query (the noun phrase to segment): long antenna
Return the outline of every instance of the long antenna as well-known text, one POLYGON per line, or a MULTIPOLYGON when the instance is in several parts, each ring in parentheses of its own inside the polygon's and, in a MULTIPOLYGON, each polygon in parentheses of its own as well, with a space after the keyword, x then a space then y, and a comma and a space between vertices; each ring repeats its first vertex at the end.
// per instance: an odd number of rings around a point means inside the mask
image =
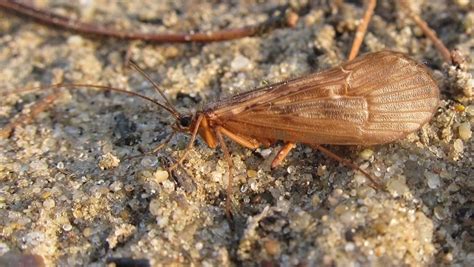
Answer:
MULTIPOLYGON (((165 105, 151 98, 144 95, 139 94, 135 92, 103 85, 85 84, 75 83, 73 84, 56 84, 44 87, 26 88, 22 90, 15 90, 15 92, 9 92, 12 93, 16 93, 21 92, 21 93, 38 91, 42 90, 51 89, 65 88, 77 90, 86 89, 108 90, 124 94, 126 94, 138 97, 151 102, 167 111, 177 119, 179 119, 180 115, 176 110, 165 105)), ((5 94, 0 94, 3 95, 5 94)))
POLYGON ((153 86, 155 89, 162 97, 166 102, 169 108, 172 109, 175 114, 179 114, 179 113, 170 102, 164 94, 163 91, 151 78, 143 69, 139 67, 137 63, 130 59, 129 62, 133 68, 143 75, 153 86))

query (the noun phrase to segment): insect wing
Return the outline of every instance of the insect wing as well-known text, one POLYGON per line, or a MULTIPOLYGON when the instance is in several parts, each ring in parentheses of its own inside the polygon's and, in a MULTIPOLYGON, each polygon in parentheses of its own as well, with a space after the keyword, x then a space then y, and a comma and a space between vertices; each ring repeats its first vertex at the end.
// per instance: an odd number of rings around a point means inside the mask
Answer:
POLYGON ((431 119, 439 101, 439 90, 435 81, 424 66, 398 52, 384 51, 365 55, 335 68, 241 94, 220 103, 209 113, 221 126, 238 135, 249 136, 258 140, 270 142, 278 140, 315 144, 364 145, 387 143, 403 137, 419 128, 431 119))

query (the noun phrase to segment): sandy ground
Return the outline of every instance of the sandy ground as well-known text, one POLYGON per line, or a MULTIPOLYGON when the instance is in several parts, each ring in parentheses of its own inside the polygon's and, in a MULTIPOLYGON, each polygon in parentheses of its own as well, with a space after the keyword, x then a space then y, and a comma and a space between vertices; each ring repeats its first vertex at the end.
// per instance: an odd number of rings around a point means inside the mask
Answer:
MULTIPOLYGON (((473 194, 473 142, 470 136, 474 115, 474 106, 469 95, 473 85, 474 25, 474 6, 467 1, 410 1, 450 48, 458 48, 467 59, 462 71, 444 64, 432 44, 391 1, 380 1, 362 49, 364 53, 386 49, 401 51, 428 65, 440 86, 442 100, 433 120, 419 131, 398 142, 366 148, 328 146, 331 150, 350 159, 379 179, 387 190, 373 190, 365 177, 303 145, 299 145, 280 168, 271 171, 269 165, 279 147, 250 151, 230 142, 235 176, 233 190, 235 221, 229 225, 225 215, 226 164, 221 149, 211 150, 199 139, 181 169, 169 177, 164 170, 171 159, 179 157, 190 138, 179 134, 159 154, 132 159, 126 157, 149 151, 172 132, 173 118, 164 111, 137 98, 117 94, 82 90, 65 91, 57 102, 29 124, 17 128, 11 137, 0 141, 0 266, 26 259, 20 255, 39 255, 48 266, 100 266, 108 262, 119 264, 221 266, 243 265, 284 266, 359 266, 442 265, 465 266, 474 263, 473 194)), ((150 74, 180 111, 194 112, 219 99, 268 83, 335 66, 345 60, 363 7, 350 1, 338 7, 325 1, 315 1, 311 7, 303 8, 296 29, 280 29, 261 36, 226 42, 205 44, 154 44, 92 38, 38 25, 29 20, 0 11, 0 91, 16 93, 1 96, 0 127, 5 125, 51 90, 19 95, 18 88, 75 82, 116 86, 159 98, 142 76, 124 67, 126 53, 150 74)), ((79 1, 75 4, 43 0, 34 3, 55 12, 76 16, 83 20, 121 28, 153 32, 207 30, 255 24, 268 18, 268 13, 284 1, 248 1, 217 4, 173 1, 158 3, 154 1, 79 1)), ((304 1, 291 1, 295 7, 305 6, 304 1)))

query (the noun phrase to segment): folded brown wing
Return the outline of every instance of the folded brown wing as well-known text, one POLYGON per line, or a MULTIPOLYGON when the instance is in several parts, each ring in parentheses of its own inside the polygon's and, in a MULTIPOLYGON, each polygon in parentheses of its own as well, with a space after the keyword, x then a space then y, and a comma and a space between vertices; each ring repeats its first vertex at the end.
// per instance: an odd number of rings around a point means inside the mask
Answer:
POLYGON ((253 137, 258 140, 274 141, 279 140, 312 144, 362 145, 386 143, 401 138, 407 134, 416 130, 431 119, 439 101, 439 89, 426 68, 403 54, 389 51, 383 51, 365 55, 341 66, 325 71, 245 93, 222 102, 209 113, 218 124, 230 131, 240 135, 253 137))

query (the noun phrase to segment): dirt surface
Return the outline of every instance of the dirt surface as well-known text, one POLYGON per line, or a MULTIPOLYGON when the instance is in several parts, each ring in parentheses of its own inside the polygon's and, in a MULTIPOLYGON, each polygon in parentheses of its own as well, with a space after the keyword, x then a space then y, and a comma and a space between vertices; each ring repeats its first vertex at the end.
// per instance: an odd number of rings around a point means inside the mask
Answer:
MULTIPOLYGON (((471 127, 474 120, 474 107, 472 103, 474 39, 474 5, 468 1, 452 1, 412 1, 414 10, 427 20, 450 49, 458 48, 468 61, 459 69, 445 64, 431 43, 393 1, 380 1, 362 48, 362 53, 387 49, 403 52, 428 65, 440 86, 442 100, 433 120, 419 131, 398 142, 374 147, 327 147, 331 150, 350 159, 380 180, 387 190, 373 190, 365 177, 303 145, 298 145, 280 168, 271 171, 270 163, 279 147, 251 151, 229 141, 235 173, 233 189, 235 220, 230 225, 225 216, 226 162, 220 149, 212 150, 199 138, 181 169, 170 176, 164 171, 171 161, 181 155, 190 137, 177 134, 166 148, 154 155, 128 159, 154 148, 172 132, 173 116, 140 99, 115 93, 86 90, 64 91, 59 99, 30 123, 16 128, 11 137, 0 140, 0 266, 28 259, 24 255, 36 255, 49 266, 100 266, 108 262, 158 266, 171 265, 219 266, 246 265, 282 266, 437 265, 467 266, 474 261, 473 199, 474 157, 471 127)), ((259 86, 337 65, 346 59, 363 7, 357 0, 336 5, 330 1, 315 1, 312 5, 292 0, 292 5, 299 10, 300 19, 296 27, 280 29, 264 35, 232 41, 206 44, 155 44, 88 37, 40 25, 0 10, 0 87, 1 93, 0 126, 4 126, 30 108, 39 99, 52 93, 51 89, 22 94, 19 89, 60 83, 85 83, 115 86, 159 98, 142 76, 124 66, 126 55, 137 62, 164 90, 166 95, 180 111, 194 112, 219 99, 259 86)), ((281 6, 281 1, 231 1, 219 4, 184 1, 79 1, 75 4, 59 1, 32 1, 43 8, 86 21, 133 31, 168 32, 204 31, 255 24, 266 20, 270 12, 281 6)))

